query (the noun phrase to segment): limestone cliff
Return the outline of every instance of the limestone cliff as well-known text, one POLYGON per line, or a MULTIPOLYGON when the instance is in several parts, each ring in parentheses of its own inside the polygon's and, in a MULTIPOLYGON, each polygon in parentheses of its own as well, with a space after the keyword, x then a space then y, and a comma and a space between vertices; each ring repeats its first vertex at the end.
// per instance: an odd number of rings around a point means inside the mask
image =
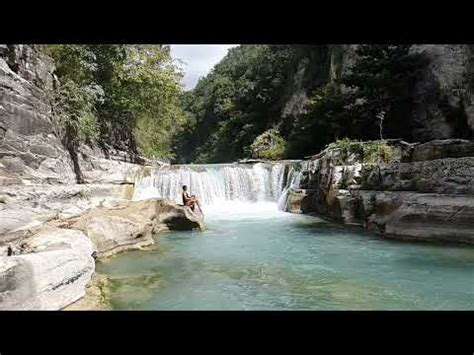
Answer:
MULTIPOLYGON (((424 142, 435 139, 462 138, 469 139, 473 137, 474 123, 474 45, 413 45, 413 52, 423 52, 428 60, 428 64, 414 93, 415 109, 412 115, 413 130, 410 137, 405 137, 411 141, 419 141, 424 142)), ((313 90, 322 84, 333 81, 349 70, 356 58, 356 51, 357 45, 330 45, 326 46, 307 46, 301 50, 301 55, 297 57, 293 72, 289 76, 288 89, 282 116, 297 116, 302 110, 313 90)))
POLYGON ((34 47, 23 45, 8 46, 0 45, 0 185, 21 183, 22 181, 37 182, 54 182, 63 183, 74 182, 75 178, 71 160, 69 155, 62 145, 58 132, 58 126, 54 119, 51 102, 51 94, 54 90, 56 79, 53 74, 54 66, 50 58, 44 55, 34 47))
POLYGON ((141 170, 142 166, 132 162, 132 156, 126 152, 110 149, 106 152, 98 147, 81 146, 72 154, 64 145, 62 130, 54 111, 53 98, 58 86, 54 65, 50 57, 44 54, 40 46, 20 45, 0 45, 0 232, 0 244, 31 229, 39 226, 55 216, 73 215, 84 209, 91 208, 106 198, 121 198, 126 189, 123 185, 133 185, 135 174, 141 170), (79 170, 83 184, 77 185, 79 170))

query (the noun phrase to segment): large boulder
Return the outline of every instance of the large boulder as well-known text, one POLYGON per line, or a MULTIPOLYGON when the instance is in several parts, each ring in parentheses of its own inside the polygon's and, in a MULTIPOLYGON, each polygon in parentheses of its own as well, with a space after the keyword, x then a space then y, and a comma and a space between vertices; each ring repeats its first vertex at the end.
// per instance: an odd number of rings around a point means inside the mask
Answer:
POLYGON ((154 243, 152 235, 168 229, 189 230, 203 228, 202 220, 187 207, 180 206, 171 201, 155 199, 138 201, 122 201, 113 206, 97 208, 82 216, 70 227, 84 231, 98 248, 97 257, 107 257, 124 250, 139 249, 154 243))
POLYGON ((28 239, 22 246, 21 254, 17 255, 7 256, 3 253, 0 257, 0 310, 59 310, 75 302, 85 295, 85 288, 95 271, 95 262, 93 256, 96 249, 94 245, 81 231, 47 227, 28 239))

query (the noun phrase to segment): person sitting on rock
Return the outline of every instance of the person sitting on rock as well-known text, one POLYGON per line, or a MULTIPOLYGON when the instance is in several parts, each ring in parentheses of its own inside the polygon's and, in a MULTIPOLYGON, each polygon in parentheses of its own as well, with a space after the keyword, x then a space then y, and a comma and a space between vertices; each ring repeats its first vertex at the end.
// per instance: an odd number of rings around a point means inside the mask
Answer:
POLYGON ((202 210, 198 201, 194 194, 191 197, 187 191, 187 186, 185 185, 183 185, 183 196, 182 194, 183 199, 183 203, 185 206, 189 206, 194 213, 195 208, 196 204, 198 206, 200 211, 202 212, 202 210))

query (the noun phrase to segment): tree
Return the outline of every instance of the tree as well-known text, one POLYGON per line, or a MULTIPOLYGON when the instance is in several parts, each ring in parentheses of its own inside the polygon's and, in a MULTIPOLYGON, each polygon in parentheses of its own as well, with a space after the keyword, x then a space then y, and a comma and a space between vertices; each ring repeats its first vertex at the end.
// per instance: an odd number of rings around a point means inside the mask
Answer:
POLYGON ((55 59, 56 70, 60 83, 57 108, 66 133, 65 138, 68 149, 77 152, 79 144, 98 144, 107 152, 109 146, 137 154, 141 154, 151 157, 169 157, 173 155, 172 138, 189 117, 181 110, 180 99, 183 90, 180 85, 181 73, 170 56, 169 47, 160 45, 52 45, 45 49, 55 59))
POLYGON ((426 57, 420 53, 414 53, 411 45, 361 45, 356 50, 357 58, 349 72, 342 77, 341 83, 350 89, 354 91, 353 99, 360 103, 359 111, 362 124, 359 128, 366 132, 366 138, 378 138, 383 136, 383 128, 388 137, 397 138, 411 138, 411 119, 413 112, 413 90, 422 73, 422 69, 427 65, 426 57))
POLYGON ((181 137, 181 144, 186 147, 193 147, 191 152, 181 152, 182 156, 186 156, 189 160, 203 162, 220 162, 234 160, 246 155, 257 136, 279 124, 279 120, 283 96, 286 90, 286 82, 293 53, 292 47, 288 46, 246 45, 231 49, 226 57, 216 65, 209 75, 199 81, 195 88, 187 97, 185 104, 185 109, 193 113, 196 122, 187 138, 181 137))

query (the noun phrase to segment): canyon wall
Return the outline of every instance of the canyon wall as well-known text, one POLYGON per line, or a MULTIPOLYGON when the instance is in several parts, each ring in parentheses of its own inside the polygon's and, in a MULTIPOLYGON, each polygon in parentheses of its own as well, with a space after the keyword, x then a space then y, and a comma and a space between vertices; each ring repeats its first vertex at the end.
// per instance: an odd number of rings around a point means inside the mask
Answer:
MULTIPOLYGON (((423 142, 435 139, 464 138, 469 139, 473 138, 474 122, 474 45, 465 45, 444 44, 440 45, 414 45, 411 50, 415 53, 422 53, 426 56, 428 64, 423 70, 422 77, 414 90, 413 97, 416 107, 410 118, 412 125, 409 137, 400 137, 414 142, 418 141, 423 142)), ((331 45, 318 47, 315 51, 311 45, 305 50, 297 61, 289 80, 286 102, 282 111, 282 116, 296 116, 300 114, 312 93, 316 88, 325 83, 339 79, 343 73, 347 73, 357 57, 356 50, 359 45, 331 45)))

